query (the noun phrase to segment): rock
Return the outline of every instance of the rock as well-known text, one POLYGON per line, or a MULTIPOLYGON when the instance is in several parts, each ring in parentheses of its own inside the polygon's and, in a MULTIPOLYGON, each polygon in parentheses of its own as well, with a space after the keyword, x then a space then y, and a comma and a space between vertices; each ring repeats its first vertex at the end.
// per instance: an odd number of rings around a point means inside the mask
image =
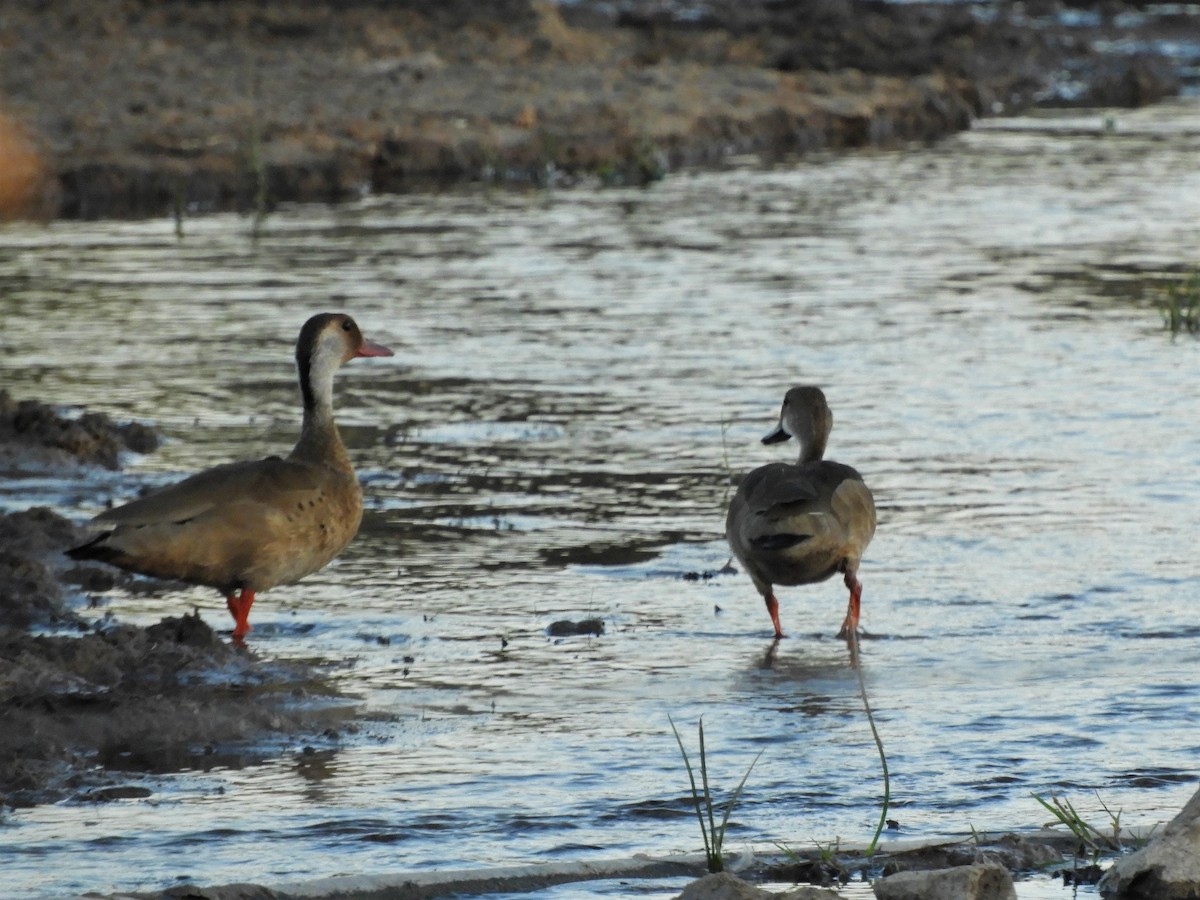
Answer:
POLYGON ((765 900, 771 896, 768 892, 754 886, 727 872, 708 874, 686 886, 679 896, 677 900, 765 900))
POLYGON ((1017 900, 1012 878, 1007 869, 995 864, 983 864, 928 871, 896 873, 874 883, 874 893, 879 900, 1017 900))
POLYGON ((1200 791, 1198 791, 1175 818, 1145 847, 1118 860, 1099 882, 1100 895, 1111 900, 1200 900, 1200 791))
POLYGON ((1005 834, 995 839, 980 843, 976 841, 958 841, 946 844, 933 844, 895 853, 884 863, 883 872, 885 876, 901 872, 924 871, 990 864, 1002 866, 1011 872, 1038 869, 1062 860, 1062 854, 1051 846, 1014 834, 1005 834))
POLYGON ((1003 866, 1010 871, 1017 871, 1038 869, 1062 860, 1062 854, 1054 848, 1045 844, 1031 841, 1017 834, 1005 834, 995 841, 977 849, 973 862, 977 864, 991 863, 1003 866))
POLYGON ((203 621, 197 611, 190 614, 185 614, 181 617, 168 617, 146 628, 146 636, 153 641, 169 641, 179 645, 183 645, 200 649, 218 656, 226 652, 226 646, 209 625, 203 621))
POLYGON ((152 796, 153 792, 147 788, 138 786, 120 785, 92 789, 79 794, 74 798, 76 802, 105 803, 125 799, 144 799, 152 796))
POLYGON ((547 629, 547 635, 555 637, 585 635, 598 636, 604 633, 604 624, 602 620, 597 618, 590 618, 578 621, 566 620, 557 620, 549 625, 547 629))
POLYGON ((838 900, 839 895, 834 891, 808 886, 802 886, 782 894, 773 893, 757 887, 728 872, 707 875, 687 886, 679 896, 678 900, 838 900))
POLYGON ((29 806, 73 797, 78 801, 96 802, 143 797, 140 787, 126 785, 128 771, 165 772, 195 768, 209 746, 219 745, 245 766, 264 757, 256 742, 271 733, 317 733, 345 719, 346 710, 321 683, 317 671, 302 663, 262 660, 221 640, 196 614, 168 618, 146 629, 122 624, 79 636, 31 634, 0 627, 0 755, 0 805, 29 806), (117 782, 110 781, 109 770, 117 772, 117 782))
POLYGON ((840 900, 841 895, 832 890, 813 886, 800 886, 780 894, 769 894, 775 900, 840 900))

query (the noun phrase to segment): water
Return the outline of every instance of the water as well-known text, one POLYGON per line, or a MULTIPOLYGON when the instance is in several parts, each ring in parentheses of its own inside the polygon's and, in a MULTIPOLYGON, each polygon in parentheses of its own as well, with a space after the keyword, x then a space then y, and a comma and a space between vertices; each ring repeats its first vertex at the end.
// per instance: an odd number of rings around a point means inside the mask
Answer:
MULTIPOLYGON (((15 393, 158 423, 171 440, 120 474, 11 482, 0 487, 5 509, 45 502, 80 518, 117 496, 219 462, 287 450, 299 417, 290 356, 297 328, 315 310, 346 309, 397 357, 353 362, 338 376, 338 414, 366 489, 368 511, 357 541, 324 572, 259 598, 252 644, 263 656, 326 660, 331 677, 364 708, 363 730, 316 746, 322 765, 305 764, 300 744, 284 746, 265 765, 130 778, 155 790, 151 799, 13 811, 0 825, 6 898, 159 887, 183 878, 220 883, 662 853, 699 847, 668 714, 694 749, 695 723, 703 715, 713 779, 731 788, 762 749, 728 837, 734 847, 869 839, 879 812, 880 769, 838 630, 846 598, 839 582, 782 590, 781 617, 789 638, 773 649, 767 612, 744 574, 686 580, 726 564, 722 530, 729 475, 795 451, 760 445, 788 385, 822 383, 836 416, 829 455, 863 471, 880 505, 879 529, 862 565, 865 672, 892 768, 893 815, 908 838, 1037 826, 1046 818, 1029 793, 1065 792, 1088 817, 1106 823, 1095 792, 1131 826, 1168 819, 1194 791, 1200 630, 1196 625, 1200 345, 1161 332, 1152 282, 1195 263, 1200 177, 1194 153, 1200 106, 1187 102, 1104 118, 997 120, 931 148, 810 160, 796 167, 677 175, 647 190, 465 193, 375 199, 344 208, 296 207, 272 215, 256 243, 248 220, 228 215, 189 220, 181 243, 169 222, 65 224, 0 231, 0 380, 15 393), (602 617, 603 637, 548 638, 553 620, 602 617)), ((199 605, 208 621, 229 627, 221 599, 201 588, 149 598, 110 594, 106 611, 141 624, 199 605)))

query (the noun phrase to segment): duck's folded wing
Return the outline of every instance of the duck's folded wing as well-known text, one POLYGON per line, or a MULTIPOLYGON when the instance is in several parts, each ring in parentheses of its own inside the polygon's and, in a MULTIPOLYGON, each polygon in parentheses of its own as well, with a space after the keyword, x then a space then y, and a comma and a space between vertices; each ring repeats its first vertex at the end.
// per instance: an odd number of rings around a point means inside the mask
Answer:
POLYGON ((274 457, 261 460, 232 463, 216 467, 194 475, 180 482, 99 515, 94 520, 97 524, 146 525, 183 522, 224 507, 251 505, 283 506, 306 502, 306 498, 319 494, 321 489, 320 473, 314 466, 274 457))
POLYGON ((789 514, 797 504, 811 503, 819 497, 819 487, 795 466, 784 464, 773 464, 758 469, 748 475, 740 491, 747 511, 751 515, 772 519, 789 514))
POLYGON ((744 503, 738 516, 737 531, 743 543, 760 551, 779 552, 798 545, 812 542, 814 546, 835 543, 842 538, 844 527, 828 504, 828 487, 799 467, 780 463, 763 467, 751 473, 739 494, 744 503))
POLYGON ((872 493, 863 481, 857 478, 850 478, 841 482, 832 495, 830 506, 832 512, 843 525, 852 545, 860 553, 870 543, 876 528, 877 515, 872 493))

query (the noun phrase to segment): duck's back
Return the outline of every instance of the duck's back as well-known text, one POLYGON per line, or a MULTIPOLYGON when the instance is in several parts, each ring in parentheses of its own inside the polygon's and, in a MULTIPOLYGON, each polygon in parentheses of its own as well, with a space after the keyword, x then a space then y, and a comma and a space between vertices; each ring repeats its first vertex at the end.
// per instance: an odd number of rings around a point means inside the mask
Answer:
POLYGON ((859 473, 848 465, 822 460, 802 464, 772 463, 754 470, 743 479, 727 516, 727 537, 735 554, 757 579, 769 583, 791 585, 815 582, 833 575, 848 558, 856 565, 875 530, 876 516, 873 498, 859 473))

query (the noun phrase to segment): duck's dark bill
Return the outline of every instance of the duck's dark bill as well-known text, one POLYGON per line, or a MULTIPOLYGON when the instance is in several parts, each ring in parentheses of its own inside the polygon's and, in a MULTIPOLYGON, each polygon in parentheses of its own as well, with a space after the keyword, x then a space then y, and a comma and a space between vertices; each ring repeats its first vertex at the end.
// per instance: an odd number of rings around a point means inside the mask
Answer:
POLYGON ((790 436, 782 427, 778 427, 760 440, 765 444, 771 444, 789 440, 790 436))

